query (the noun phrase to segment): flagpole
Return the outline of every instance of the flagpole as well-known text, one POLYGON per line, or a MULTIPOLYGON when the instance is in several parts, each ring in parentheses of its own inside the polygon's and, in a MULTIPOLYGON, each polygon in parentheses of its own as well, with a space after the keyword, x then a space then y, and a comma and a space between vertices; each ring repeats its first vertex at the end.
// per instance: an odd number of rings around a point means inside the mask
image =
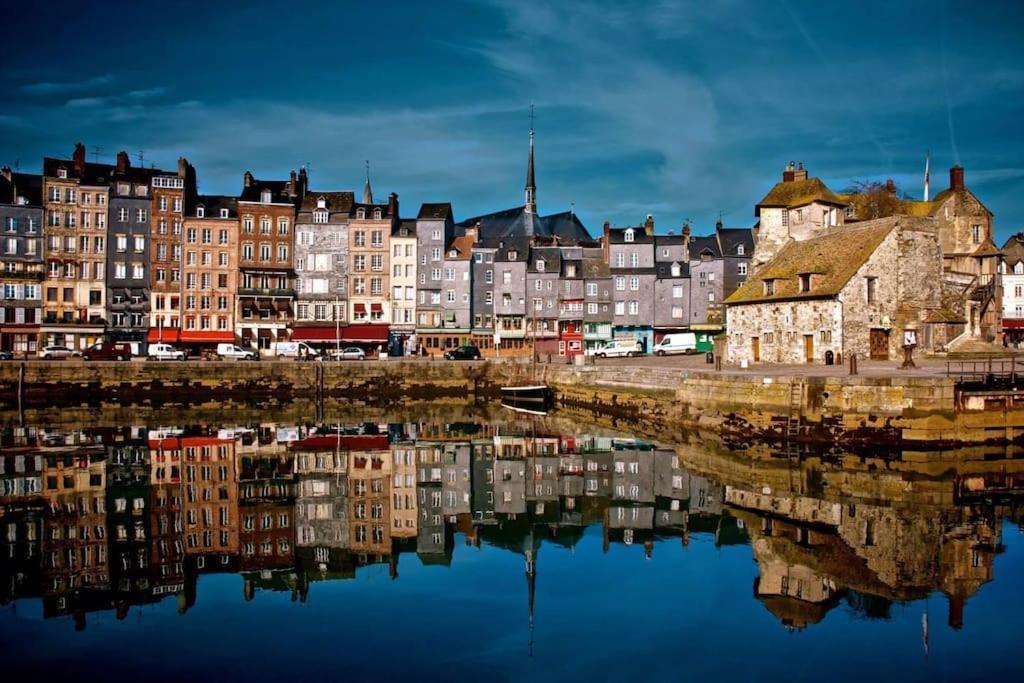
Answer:
POLYGON ((930 150, 926 154, 926 163, 924 177, 924 194, 923 198, 926 203, 930 200, 930 150))

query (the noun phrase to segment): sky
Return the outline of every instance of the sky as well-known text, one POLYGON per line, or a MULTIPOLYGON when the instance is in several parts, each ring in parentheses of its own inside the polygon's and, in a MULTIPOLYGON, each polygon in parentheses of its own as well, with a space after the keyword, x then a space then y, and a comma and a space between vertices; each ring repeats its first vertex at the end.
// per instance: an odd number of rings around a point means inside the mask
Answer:
POLYGON ((173 169, 179 155, 195 164, 202 193, 238 194, 246 169, 259 178, 286 178, 290 170, 308 165, 312 189, 361 191, 368 159, 376 198, 398 192, 403 216, 415 216, 421 202, 451 201, 458 220, 523 204, 530 103, 535 103, 537 197, 541 214, 575 209, 595 235, 604 221, 633 226, 652 213, 658 233, 678 229, 688 219, 698 234, 711 231, 720 214, 727 227, 752 226, 754 206, 780 178, 787 161, 799 161, 838 192, 858 180, 893 178, 908 195, 920 197, 925 156, 930 150, 933 194, 948 186, 948 167, 963 164, 968 185, 994 213, 998 243, 1024 227, 1017 208, 1024 191, 1024 2, 768 2, 447 0, 443 2, 266 2, 12 3, 0 0, 5 24, 0 89, 0 163, 39 173, 42 156, 69 157, 76 141, 84 142, 92 159, 111 163, 122 148, 147 165, 173 169))

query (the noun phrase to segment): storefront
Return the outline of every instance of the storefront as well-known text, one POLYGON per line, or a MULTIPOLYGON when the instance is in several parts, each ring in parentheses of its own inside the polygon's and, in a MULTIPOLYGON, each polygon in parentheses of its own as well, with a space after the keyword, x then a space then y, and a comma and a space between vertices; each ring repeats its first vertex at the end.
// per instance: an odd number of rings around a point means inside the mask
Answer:
POLYGON ((583 353, 583 326, 581 321, 560 321, 559 326, 559 331, 558 354, 563 357, 572 357, 583 353))
POLYGON ((10 351, 16 354, 25 354, 34 355, 38 350, 38 343, 40 328, 39 324, 35 323, 30 324, 7 323, 0 325, 0 350, 10 351))
POLYGON ((223 343, 236 343, 234 331, 224 330, 182 330, 180 334, 180 345, 192 355, 201 355, 205 353, 214 353, 218 344, 223 343))
POLYGON ((81 351, 98 342, 103 341, 105 329, 104 325, 64 323, 51 324, 43 323, 39 330, 39 346, 65 346, 74 350, 81 351))
POLYGON ((615 326, 613 334, 613 338, 617 341, 632 342, 638 345, 638 350, 644 354, 650 353, 654 343, 654 331, 652 327, 646 326, 615 326))
POLYGON ((159 343, 176 344, 180 342, 181 329, 174 327, 150 327, 146 339, 149 344, 159 343))

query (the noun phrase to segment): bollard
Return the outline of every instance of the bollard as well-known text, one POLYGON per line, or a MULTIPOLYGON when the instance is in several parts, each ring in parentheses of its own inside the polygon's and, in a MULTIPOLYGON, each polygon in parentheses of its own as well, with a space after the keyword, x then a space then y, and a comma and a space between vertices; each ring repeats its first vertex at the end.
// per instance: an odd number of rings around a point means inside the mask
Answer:
POLYGON ((857 363, 857 359, 856 354, 851 353, 849 357, 849 375, 858 375, 857 363))
POLYGON ((715 356, 715 370, 717 371, 721 371, 722 369, 722 360, 720 354, 719 356, 715 356))

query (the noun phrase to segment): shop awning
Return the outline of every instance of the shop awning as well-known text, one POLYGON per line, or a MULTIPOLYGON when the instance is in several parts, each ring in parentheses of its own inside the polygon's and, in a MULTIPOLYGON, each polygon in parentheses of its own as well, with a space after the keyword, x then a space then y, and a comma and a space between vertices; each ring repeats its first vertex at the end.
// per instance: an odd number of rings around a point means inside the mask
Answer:
POLYGON ((315 326, 297 327, 293 329, 291 339, 293 341, 320 342, 335 342, 340 338, 339 331, 333 324, 329 326, 315 326))
POLYGON ((183 330, 180 334, 180 341, 184 343, 232 343, 236 340, 233 331, 223 330, 183 330))
POLYGON ((389 334, 389 326, 381 324, 368 324, 364 325, 351 325, 342 329, 342 341, 349 342, 372 343, 387 343, 389 334))
POLYGON ((382 313, 383 311, 382 304, 378 303, 371 303, 370 308, 372 313, 382 313))
POLYGON ((354 312, 358 314, 366 314, 366 309, 365 304, 360 303, 356 303, 354 306, 354 312))
POLYGON ((180 339, 180 329, 169 327, 158 328, 151 327, 148 332, 147 341, 150 342, 177 343, 180 339))
POLYGON ((1024 330, 1024 319, 1015 319, 1003 318, 1002 323, 1004 329, 1024 330))

